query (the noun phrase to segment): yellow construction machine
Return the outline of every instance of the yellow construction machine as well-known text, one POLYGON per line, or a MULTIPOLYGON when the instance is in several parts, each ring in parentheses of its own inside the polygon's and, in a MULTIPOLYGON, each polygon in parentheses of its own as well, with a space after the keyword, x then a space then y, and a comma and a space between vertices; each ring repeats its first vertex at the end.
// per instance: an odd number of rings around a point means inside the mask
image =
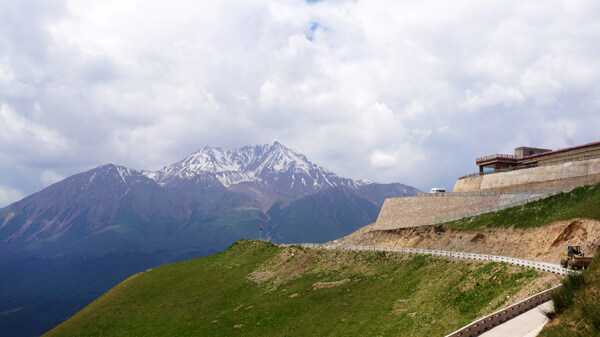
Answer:
POLYGON ((569 245, 566 251, 564 251, 561 257, 560 262, 561 267, 565 268, 574 269, 583 269, 587 268, 590 263, 591 263, 592 259, 591 257, 585 257, 581 251, 580 246, 573 245, 569 245))

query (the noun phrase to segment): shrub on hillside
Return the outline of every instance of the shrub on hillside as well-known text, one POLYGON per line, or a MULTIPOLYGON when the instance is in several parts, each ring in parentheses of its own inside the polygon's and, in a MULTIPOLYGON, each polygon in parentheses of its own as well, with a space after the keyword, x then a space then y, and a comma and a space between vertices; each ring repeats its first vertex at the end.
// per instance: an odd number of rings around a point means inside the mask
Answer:
POLYGON ((562 280, 562 286, 556 291, 552 294, 552 300, 554 304, 554 308, 552 311, 546 312, 546 317, 552 318, 561 313, 573 305, 574 301, 573 299, 575 291, 576 291, 585 285, 585 278, 583 273, 570 273, 562 280))

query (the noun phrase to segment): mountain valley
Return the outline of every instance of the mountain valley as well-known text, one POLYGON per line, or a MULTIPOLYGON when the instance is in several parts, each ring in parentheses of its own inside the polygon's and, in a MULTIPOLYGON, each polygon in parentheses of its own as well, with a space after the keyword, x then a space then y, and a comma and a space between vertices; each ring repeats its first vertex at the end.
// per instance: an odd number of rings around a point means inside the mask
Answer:
POLYGON ((378 184, 363 180, 357 181, 339 176, 310 162, 305 156, 277 142, 271 145, 251 146, 229 151, 206 147, 192 154, 183 160, 155 172, 135 170, 110 163, 67 178, 0 210, 0 252, 4 258, 1 262, 0 322, 13 336, 38 334, 57 324, 128 275, 164 264, 219 252, 240 238, 265 239, 280 243, 323 242, 343 236, 375 220, 385 198, 414 195, 417 189, 401 184, 378 184), (55 308, 47 311, 48 303, 55 308))
POLYGON ((441 224, 391 230, 377 230, 371 224, 337 240, 342 246, 331 245, 326 250, 315 246, 277 245, 251 240, 240 240, 221 253, 145 271, 128 278, 71 318, 49 332, 47 336, 108 334, 128 336, 191 335, 229 336, 307 336, 320 335, 443 336, 500 308, 504 311, 520 310, 508 307, 562 283, 562 288, 552 295, 568 296, 569 301, 564 300, 542 332, 543 336, 563 336, 568 335, 591 336, 600 326, 598 318, 598 268, 600 184, 584 186, 525 204, 441 224), (592 264, 581 274, 569 273, 568 277, 527 267, 522 261, 511 263, 452 257, 441 257, 415 252, 395 252, 372 248, 395 247, 442 250, 467 253, 494 254, 556 264, 556 260, 565 246, 580 244, 587 257, 596 253, 592 264), (363 245, 363 250, 352 250, 346 245, 363 245), (577 287, 568 287, 570 280, 580 280, 577 287))

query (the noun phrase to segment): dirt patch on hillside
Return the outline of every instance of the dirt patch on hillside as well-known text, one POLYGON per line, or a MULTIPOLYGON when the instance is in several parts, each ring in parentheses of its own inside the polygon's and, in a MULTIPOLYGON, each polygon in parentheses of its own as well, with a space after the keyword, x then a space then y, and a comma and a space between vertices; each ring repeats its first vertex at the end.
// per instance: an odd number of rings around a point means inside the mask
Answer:
POLYGON ((504 228, 500 229, 488 229, 477 231, 468 231, 450 228, 445 225, 437 225, 395 229, 391 230, 374 230, 372 225, 364 227, 337 242, 342 244, 365 245, 429 249, 497 255, 558 264, 559 256, 567 245, 581 245, 583 252, 587 255, 593 255, 600 245, 600 221, 583 218, 576 218, 570 220, 560 221, 541 227, 525 229, 504 228))
POLYGON ((275 286, 292 279, 306 272, 311 266, 316 256, 316 252, 314 251, 291 246, 281 251, 277 257, 265 263, 257 270, 248 275, 248 279, 260 284, 266 281, 272 280, 274 285, 275 286))
POLYGON ((313 290, 328 288, 329 288, 337 286, 342 285, 351 281, 350 279, 344 279, 339 281, 325 282, 319 282, 312 284, 313 290))
MULTIPOLYGON (((324 250, 308 249, 295 246, 288 246, 273 258, 266 261, 262 264, 254 271, 247 275, 247 279, 256 283, 261 284, 266 283, 272 286, 269 291, 277 289, 281 284, 307 273, 317 274, 326 273, 337 272, 350 269, 358 273, 369 275, 375 272, 370 261, 366 255, 357 254, 333 250, 324 250)), ((386 259, 401 260, 409 259, 409 256, 404 254, 388 254, 384 254, 386 259)), ((319 283, 337 285, 336 282, 321 282, 319 283)), ((359 282, 361 279, 353 279, 352 282, 359 282)), ((342 280, 344 283, 349 281, 342 280)))

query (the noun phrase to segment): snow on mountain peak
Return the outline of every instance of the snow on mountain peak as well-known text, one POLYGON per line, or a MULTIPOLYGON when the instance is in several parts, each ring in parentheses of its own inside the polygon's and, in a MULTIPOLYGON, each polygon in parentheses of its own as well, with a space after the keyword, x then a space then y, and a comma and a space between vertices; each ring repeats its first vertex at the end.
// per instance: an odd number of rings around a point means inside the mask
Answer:
POLYGON ((374 182, 370 180, 366 179, 360 179, 356 181, 357 186, 363 186, 373 184, 374 182))
POLYGON ((226 187, 243 182, 260 182, 277 181, 279 177, 285 175, 291 183, 290 189, 299 184, 315 189, 341 185, 356 187, 363 184, 338 176, 334 173, 312 163, 302 154, 291 149, 276 141, 271 145, 245 146, 241 148, 225 151, 217 147, 205 147, 193 153, 181 161, 155 172, 143 172, 146 176, 157 181, 163 185, 174 179, 190 179, 199 174, 212 174, 222 184, 226 187))

